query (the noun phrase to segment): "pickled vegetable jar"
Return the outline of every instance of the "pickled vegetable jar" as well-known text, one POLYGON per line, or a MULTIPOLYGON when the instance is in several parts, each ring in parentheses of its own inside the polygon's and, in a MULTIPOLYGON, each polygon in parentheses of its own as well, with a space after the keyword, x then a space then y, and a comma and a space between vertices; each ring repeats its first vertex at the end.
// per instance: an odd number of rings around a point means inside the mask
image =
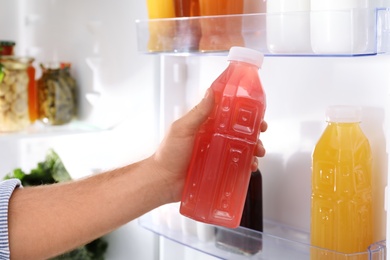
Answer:
POLYGON ((76 82, 70 74, 70 64, 46 65, 41 64, 42 72, 42 77, 37 81, 38 91, 38 104, 39 118, 43 123, 51 125, 62 125, 70 122, 76 116, 76 82))
POLYGON ((29 78, 27 73, 27 69, 29 65, 29 58, 18 57, 14 56, 1 56, 0 59, 0 132, 12 132, 21 130, 30 125, 28 105, 28 88, 29 78))

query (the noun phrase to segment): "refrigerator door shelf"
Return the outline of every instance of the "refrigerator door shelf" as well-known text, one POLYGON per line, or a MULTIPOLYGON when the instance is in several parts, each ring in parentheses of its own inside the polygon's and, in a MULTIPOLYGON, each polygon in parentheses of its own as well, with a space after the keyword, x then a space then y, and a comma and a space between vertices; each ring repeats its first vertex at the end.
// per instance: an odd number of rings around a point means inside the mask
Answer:
POLYGON ((95 125, 76 120, 68 124, 57 126, 52 126, 46 125, 38 121, 32 125, 23 130, 16 132, 0 132, 0 142, 2 139, 13 140, 17 141, 21 139, 25 139, 39 137, 51 137, 55 136, 75 134, 90 133, 109 130, 112 128, 105 128, 95 125))
MULTIPOLYGON (((216 241, 218 236, 205 240, 200 239, 197 234, 189 234, 179 228, 172 228, 169 224, 169 214, 161 214, 161 209, 157 209, 142 216, 139 220, 139 224, 144 228, 154 233, 178 243, 220 259, 300 259, 298 260, 310 259, 312 253, 325 255, 331 259, 358 259, 369 259, 382 260, 386 259, 386 241, 380 241, 371 245, 367 251, 353 254, 346 254, 315 247, 310 245, 310 234, 275 222, 264 220, 264 232, 259 232, 240 227, 236 229, 231 229, 220 227, 214 227, 217 232, 224 232, 224 240, 229 240, 226 238, 230 235, 235 239, 230 239, 230 241, 241 245, 247 249, 246 253, 240 252, 233 247, 233 250, 229 250, 229 247, 221 248, 216 241), (160 214, 160 219, 157 214, 160 214)), ((175 216, 176 220, 182 216, 177 212, 175 216)))
POLYGON ((389 52, 390 40, 390 10, 386 8, 350 8, 352 9, 317 11, 300 11, 256 13, 237 15, 202 16, 141 20, 136 20, 136 24, 138 43, 138 51, 142 53, 155 54, 184 55, 198 55, 203 54, 225 55, 231 46, 235 45, 234 37, 238 35, 242 36, 244 40, 243 46, 261 51, 267 56, 322 56, 343 57, 375 55, 389 52), (224 48, 216 50, 209 50, 196 49, 185 46, 186 42, 194 42, 196 36, 200 42, 204 36, 216 42, 223 41, 231 44, 224 44, 224 48), (198 26, 204 33, 206 29, 208 36, 193 35, 190 27, 198 26), (302 48, 302 39, 309 41, 304 45, 308 48, 302 48), (230 27, 232 23, 242 25, 230 27), (223 30, 224 25, 229 30, 223 30), (183 30, 183 27, 188 27, 188 30, 183 30), (299 44, 295 39, 300 38, 299 44), (302 31, 304 27, 306 31, 302 31))

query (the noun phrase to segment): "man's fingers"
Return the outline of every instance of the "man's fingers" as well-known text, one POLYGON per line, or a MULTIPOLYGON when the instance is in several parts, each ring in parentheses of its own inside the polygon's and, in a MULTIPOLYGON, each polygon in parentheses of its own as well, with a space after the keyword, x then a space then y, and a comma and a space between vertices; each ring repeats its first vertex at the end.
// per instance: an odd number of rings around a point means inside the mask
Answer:
POLYGON ((214 105, 214 95, 213 90, 209 88, 206 93, 203 99, 190 111, 182 118, 184 126, 192 131, 196 131, 199 127, 207 118, 211 112, 214 105))
POLYGON ((265 132, 267 130, 268 126, 267 122, 263 120, 260 127, 261 132, 265 132))

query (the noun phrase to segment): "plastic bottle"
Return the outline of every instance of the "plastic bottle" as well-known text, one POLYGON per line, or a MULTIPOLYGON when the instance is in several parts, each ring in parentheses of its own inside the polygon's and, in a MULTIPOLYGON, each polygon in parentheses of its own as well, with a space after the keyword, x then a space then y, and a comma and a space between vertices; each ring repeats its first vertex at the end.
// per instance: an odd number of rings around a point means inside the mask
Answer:
POLYGON ((251 173, 251 176, 243 212, 240 224, 241 229, 235 229, 217 228, 216 239, 216 246, 223 249, 244 255, 254 255, 262 249, 262 234, 259 232, 263 232, 263 222, 262 189, 262 176, 260 170, 251 173), (252 232, 252 230, 256 231, 258 232, 252 232))
POLYGON ((200 15, 199 4, 199 0, 175 0, 175 14, 176 18, 185 17, 190 19, 177 19, 175 28, 174 47, 174 51, 197 51, 201 35, 200 20, 196 18, 192 18, 200 15))
POLYGON ((34 60, 32 57, 28 62, 29 62, 29 67, 28 65, 27 71, 29 79, 28 88, 28 99, 29 115, 31 123, 34 123, 38 118, 39 117, 38 112, 38 93, 35 76, 36 76, 36 70, 33 64, 34 60))
POLYGON ((254 151, 260 132, 260 126, 264 116, 266 105, 265 94, 259 77, 258 70, 262 63, 263 55, 257 51, 242 47, 231 47, 228 57, 230 63, 226 70, 211 84, 215 97, 215 106, 209 117, 201 127, 195 139, 195 143, 182 197, 180 210, 181 214, 202 222, 233 228, 238 227, 240 223, 249 182, 254 151))
POLYGON ((360 127, 360 108, 349 106, 332 106, 327 109, 327 126, 315 147, 312 157, 312 186, 311 209, 311 244, 316 247, 312 248, 312 259, 328 259, 334 251, 348 254, 366 251, 369 245, 373 243, 372 191, 372 159, 370 143, 360 127), (319 248, 329 249, 324 250, 319 248))
POLYGON ((352 0, 311 0, 311 14, 310 18, 311 26, 311 38, 312 48, 315 53, 322 54, 352 54, 363 53, 367 50, 370 37, 374 37, 371 32, 372 31, 371 24, 375 19, 375 9, 369 10, 371 0, 370 1, 352 0))
POLYGON ((148 43, 148 50, 152 52, 158 52, 173 51, 173 41, 175 33, 175 20, 158 20, 164 18, 175 18, 175 8, 173 0, 147 0, 148 17, 152 20, 149 21, 149 31, 150 35, 148 43))
POLYGON ((268 50, 272 53, 281 54, 285 53, 292 54, 304 54, 311 53, 310 32, 310 0, 268 0, 267 3, 267 44, 268 50))
POLYGON ((200 51, 204 52, 217 51, 224 51, 228 50, 233 46, 244 46, 244 39, 242 35, 242 16, 236 15, 237 14, 243 14, 244 8, 244 0, 199 0, 200 10, 200 16, 208 16, 201 19, 201 29, 202 31, 199 46, 200 51))

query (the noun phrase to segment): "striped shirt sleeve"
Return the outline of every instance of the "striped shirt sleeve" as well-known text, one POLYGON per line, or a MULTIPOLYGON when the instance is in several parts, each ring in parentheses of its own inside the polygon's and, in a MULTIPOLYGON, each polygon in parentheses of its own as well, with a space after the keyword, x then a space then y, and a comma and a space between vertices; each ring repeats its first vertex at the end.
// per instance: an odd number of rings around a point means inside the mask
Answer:
POLYGON ((21 182, 17 179, 11 179, 5 180, 0 182, 0 260, 9 260, 10 258, 9 244, 8 233, 8 211, 9 201, 11 196, 16 187, 21 187, 21 182))

